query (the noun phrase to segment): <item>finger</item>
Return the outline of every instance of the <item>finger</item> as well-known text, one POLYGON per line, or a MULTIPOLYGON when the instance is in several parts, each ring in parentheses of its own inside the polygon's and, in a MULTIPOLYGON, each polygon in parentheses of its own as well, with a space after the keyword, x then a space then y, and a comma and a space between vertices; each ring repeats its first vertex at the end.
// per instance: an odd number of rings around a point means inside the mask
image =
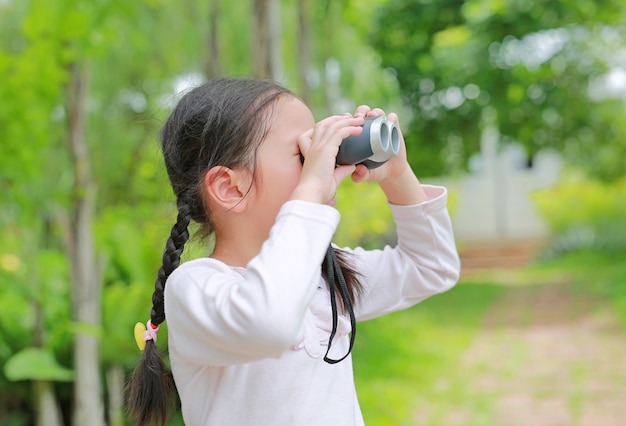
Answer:
POLYGON ((354 172, 352 174, 352 179, 354 183, 362 182, 367 180, 370 172, 365 165, 361 164, 358 164, 355 168, 354 172))
POLYGON ((362 125, 363 121, 363 117, 354 117, 349 114, 345 114, 347 115, 331 116, 326 118, 322 120, 317 123, 314 129, 317 132, 324 129, 333 129, 353 125, 351 126, 355 126, 362 125))
POLYGON ((399 126, 399 119, 396 113, 394 113, 392 112, 387 115, 388 119, 393 122, 397 125, 399 126))
POLYGON ((309 129, 298 137, 297 140, 298 147, 300 150, 302 154, 306 156, 306 154, 309 150, 312 142, 313 129, 309 129))
POLYGON ((378 116, 383 116, 385 115, 384 111, 380 108, 374 108, 373 110, 369 111, 370 112, 366 115, 369 117, 378 116))
POLYGON ((348 113, 342 115, 330 116, 318 122, 318 125, 322 124, 325 125, 339 125, 337 126, 345 125, 348 123, 356 124, 361 123, 363 119, 362 116, 356 117, 348 113))
POLYGON ((319 122, 314 129, 313 138, 319 141, 328 138, 330 138, 335 135, 340 136, 340 139, 336 140, 337 143, 349 136, 354 134, 358 134, 362 129, 363 121, 363 117, 341 116, 333 116, 319 122))
POLYGON ((340 165, 334 169, 334 173, 335 179, 337 183, 338 184, 346 178, 351 175, 352 175, 355 170, 355 166, 353 165, 340 165))
POLYGON ((365 117, 370 112, 371 108, 367 105, 359 105, 356 109, 354 116, 357 117, 365 117))

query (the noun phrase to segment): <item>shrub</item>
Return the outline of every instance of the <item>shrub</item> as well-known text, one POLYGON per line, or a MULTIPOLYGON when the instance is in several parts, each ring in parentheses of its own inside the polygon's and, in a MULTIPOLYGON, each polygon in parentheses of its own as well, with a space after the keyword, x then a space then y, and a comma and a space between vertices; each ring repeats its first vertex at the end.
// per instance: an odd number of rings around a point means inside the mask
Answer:
POLYGON ((533 199, 540 213, 547 223, 552 233, 553 240, 547 255, 557 255, 565 252, 583 249, 613 252, 622 250, 626 248, 626 193, 626 178, 608 184, 580 176, 571 174, 566 177, 557 187, 533 193, 533 199))

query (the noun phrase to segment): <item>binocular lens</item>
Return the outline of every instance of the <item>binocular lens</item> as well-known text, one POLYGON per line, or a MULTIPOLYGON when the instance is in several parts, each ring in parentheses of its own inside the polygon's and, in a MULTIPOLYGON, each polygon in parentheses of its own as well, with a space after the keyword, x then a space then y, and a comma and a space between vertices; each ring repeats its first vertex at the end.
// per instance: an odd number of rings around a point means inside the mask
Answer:
POLYGON ((398 127, 394 125, 391 129, 390 135, 389 139, 391 144, 391 150, 394 154, 394 155, 398 153, 400 148, 400 133, 398 127))
POLYGON ((400 146, 400 133, 398 127, 384 116, 366 117, 363 127, 363 131, 360 135, 347 137, 340 146, 337 158, 337 164, 363 164, 370 169, 378 167, 394 156, 398 154, 400 146))
POLYGON ((400 140, 400 134, 397 126, 390 121, 386 121, 381 123, 380 132, 380 147, 383 152, 389 152, 394 155, 399 152, 400 140))
POLYGON ((388 126, 386 122, 382 122, 384 123, 381 123, 380 132, 380 142, 381 148, 383 152, 387 152, 389 148, 390 138, 390 131, 388 126))

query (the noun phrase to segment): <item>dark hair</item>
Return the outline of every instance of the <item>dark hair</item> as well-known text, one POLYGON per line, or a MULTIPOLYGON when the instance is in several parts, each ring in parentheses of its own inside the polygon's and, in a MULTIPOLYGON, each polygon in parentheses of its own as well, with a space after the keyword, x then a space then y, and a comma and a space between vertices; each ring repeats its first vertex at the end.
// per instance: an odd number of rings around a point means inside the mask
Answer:
MULTIPOLYGON (((166 244, 161 268, 159 269, 152 298, 151 323, 157 326, 165 320, 164 303, 164 290, 167 278, 179 265, 182 252, 189 237, 188 226, 191 219, 199 224, 204 235, 212 234, 213 228, 209 208, 204 202, 203 187, 205 174, 214 166, 223 166, 229 168, 248 167, 256 171, 256 150, 268 131, 273 106, 281 96, 295 96, 285 88, 271 81, 239 79, 216 79, 208 82, 190 91, 183 96, 168 118, 161 133, 161 146, 167 171, 176 200, 178 215, 166 244)), ((132 418, 141 426, 156 422, 164 426, 173 403, 174 387, 172 377, 162 359, 154 341, 149 340, 127 386, 127 408, 132 418)), ((349 265, 344 255, 338 255, 352 299, 356 298, 360 288, 356 274, 349 265)))

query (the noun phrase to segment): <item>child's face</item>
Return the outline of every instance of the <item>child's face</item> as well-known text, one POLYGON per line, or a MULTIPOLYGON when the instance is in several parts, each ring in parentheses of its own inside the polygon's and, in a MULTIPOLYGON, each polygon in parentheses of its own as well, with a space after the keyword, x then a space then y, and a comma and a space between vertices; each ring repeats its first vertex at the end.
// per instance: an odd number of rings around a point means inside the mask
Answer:
POLYGON ((293 96, 283 95, 277 102, 274 108, 270 130, 258 150, 257 157, 258 173, 253 195, 256 212, 256 216, 263 224, 263 231, 269 234, 269 230, 275 221, 279 209, 289 198, 299 181, 302 169, 299 147, 297 141, 298 137, 315 126, 315 120, 309 108, 301 101, 293 96))

